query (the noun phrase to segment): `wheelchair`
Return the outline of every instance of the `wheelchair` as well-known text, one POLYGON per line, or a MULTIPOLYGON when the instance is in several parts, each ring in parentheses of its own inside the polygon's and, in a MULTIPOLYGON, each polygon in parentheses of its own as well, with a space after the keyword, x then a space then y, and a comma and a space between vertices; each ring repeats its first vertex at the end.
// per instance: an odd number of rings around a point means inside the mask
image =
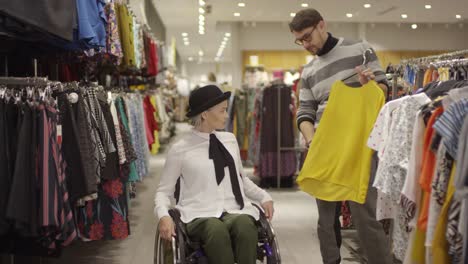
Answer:
MULTIPOLYGON (((173 237, 171 242, 165 241, 159 236, 159 228, 157 229, 155 247, 154 264, 208 264, 208 260, 204 253, 200 242, 191 240, 187 234, 185 225, 180 218, 180 212, 176 209, 170 209, 169 213, 174 222, 175 226, 176 237, 173 237)), ((260 218, 256 222, 258 233, 257 258, 257 263, 274 264, 281 264, 281 258, 277 238, 273 229, 260 207, 255 204, 252 204, 260 211, 260 218)))

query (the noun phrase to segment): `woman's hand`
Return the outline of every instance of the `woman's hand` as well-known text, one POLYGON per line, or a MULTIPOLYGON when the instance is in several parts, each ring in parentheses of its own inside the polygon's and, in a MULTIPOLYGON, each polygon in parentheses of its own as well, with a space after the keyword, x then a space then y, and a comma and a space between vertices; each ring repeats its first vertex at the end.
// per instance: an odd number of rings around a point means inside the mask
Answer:
POLYGON ((173 236, 175 237, 176 236, 174 223, 171 217, 169 216, 165 216, 161 218, 159 222, 159 230, 161 238, 168 241, 171 241, 173 236))
POLYGON ((263 202, 262 207, 263 208, 266 218, 271 221, 273 217, 274 211, 273 205, 273 201, 268 201, 264 203, 263 202))

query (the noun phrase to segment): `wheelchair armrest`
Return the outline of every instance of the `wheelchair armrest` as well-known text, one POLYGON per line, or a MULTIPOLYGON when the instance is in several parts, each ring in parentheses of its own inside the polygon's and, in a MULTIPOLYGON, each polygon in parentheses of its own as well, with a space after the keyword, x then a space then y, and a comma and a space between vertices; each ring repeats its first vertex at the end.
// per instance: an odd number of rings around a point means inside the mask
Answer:
POLYGON ((266 218, 265 214, 262 208, 256 204, 254 203, 251 204, 259 211, 260 217, 261 218, 266 218))
POLYGON ((176 235, 181 235, 183 236, 185 241, 189 244, 191 248, 196 249, 201 248, 201 244, 197 241, 193 241, 189 236, 187 232, 185 224, 183 223, 181 219, 181 215, 179 210, 175 208, 173 208, 169 210, 169 214, 173 220, 178 234, 176 235))
POLYGON ((260 216, 258 221, 256 221, 256 226, 257 224, 258 230, 259 240, 263 240, 268 241, 272 234, 271 230, 271 226, 262 208, 256 204, 254 203, 251 204, 255 207, 256 207, 259 212, 260 216))

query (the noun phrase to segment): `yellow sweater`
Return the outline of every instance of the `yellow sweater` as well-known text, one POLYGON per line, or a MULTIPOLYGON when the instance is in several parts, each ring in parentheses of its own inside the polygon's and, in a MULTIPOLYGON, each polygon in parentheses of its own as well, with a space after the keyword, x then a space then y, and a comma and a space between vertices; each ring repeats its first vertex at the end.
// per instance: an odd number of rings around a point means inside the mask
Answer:
POLYGON ((337 81, 333 85, 330 93, 329 100, 311 145, 302 169, 297 179, 297 183, 302 190, 319 199, 329 201, 341 201, 348 200, 363 204, 366 198, 370 174, 372 151, 366 144, 380 110, 385 101, 383 92, 376 82, 372 81, 360 88, 353 88, 346 85, 341 81, 337 81))

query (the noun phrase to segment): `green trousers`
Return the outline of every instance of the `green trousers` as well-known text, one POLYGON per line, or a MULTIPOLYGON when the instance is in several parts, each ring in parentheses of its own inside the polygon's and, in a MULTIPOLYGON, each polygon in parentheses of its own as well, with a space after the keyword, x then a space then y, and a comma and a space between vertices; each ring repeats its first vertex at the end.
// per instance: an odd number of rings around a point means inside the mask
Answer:
POLYGON ((251 216, 242 214, 224 214, 219 218, 198 218, 187 224, 188 235, 195 240, 201 241, 204 251, 208 258, 210 264, 256 264, 258 236, 255 220, 251 216))

